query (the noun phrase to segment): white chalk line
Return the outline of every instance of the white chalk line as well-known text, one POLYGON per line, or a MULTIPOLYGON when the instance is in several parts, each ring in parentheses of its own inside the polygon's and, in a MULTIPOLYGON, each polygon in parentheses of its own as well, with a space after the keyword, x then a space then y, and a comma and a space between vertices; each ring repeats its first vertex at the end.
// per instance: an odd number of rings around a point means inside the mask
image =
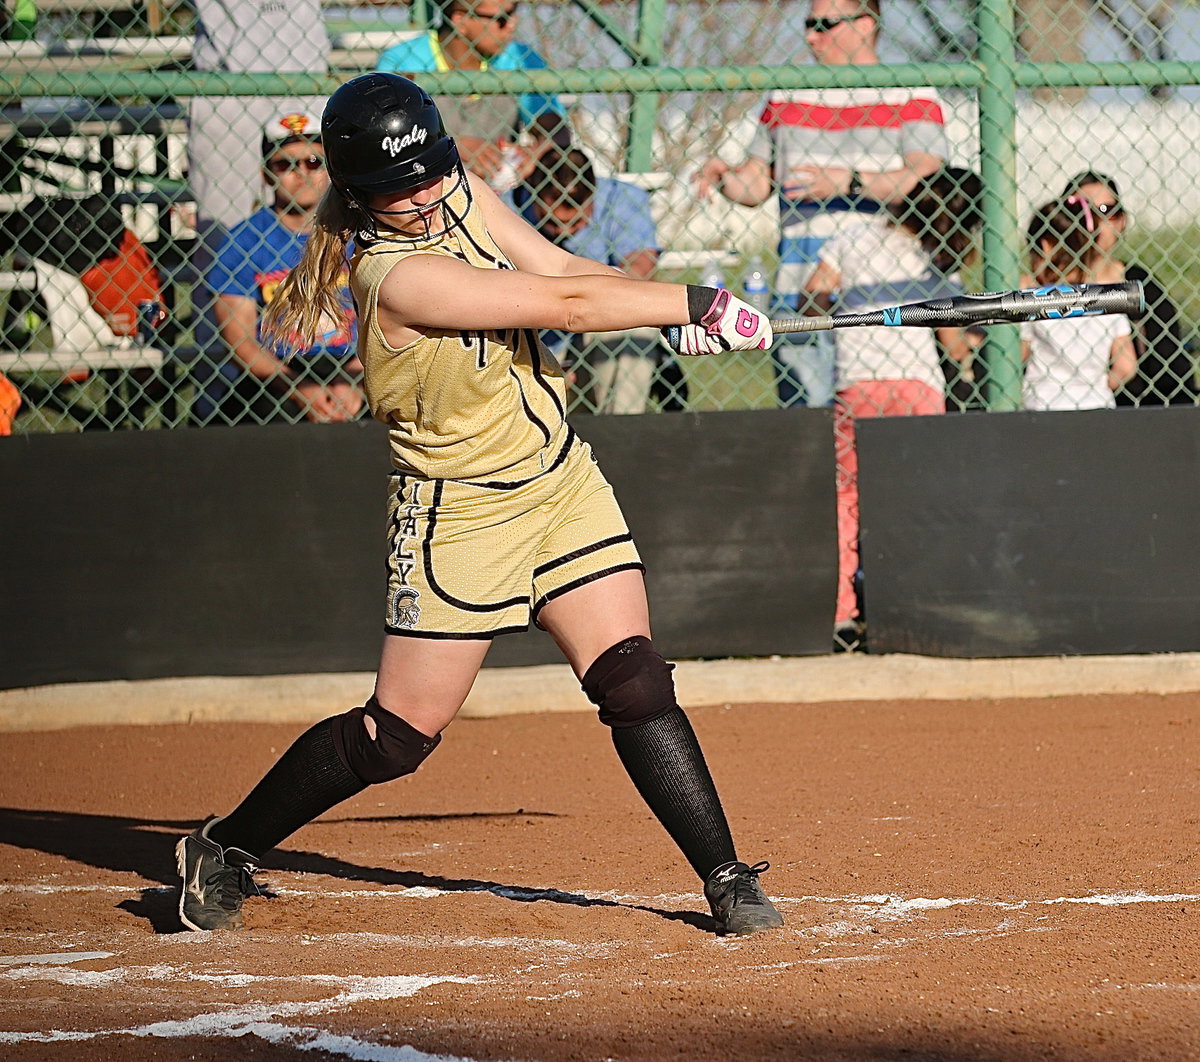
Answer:
MULTIPOLYGON (((425 886, 399 886, 370 889, 339 889, 307 888, 291 884, 275 884, 268 880, 263 882, 274 895, 319 898, 366 898, 394 897, 410 899, 430 899, 486 891, 502 897, 512 896, 522 900, 575 900, 606 901, 625 905, 676 904, 692 905, 703 898, 700 893, 674 893, 651 896, 636 895, 609 890, 564 889, 482 885, 468 890, 448 890, 425 886)), ((1133 903, 1192 902, 1200 900, 1200 894, 1181 893, 1153 894, 1138 889, 1119 892, 1011 901, 973 897, 905 898, 895 894, 870 894, 843 896, 806 895, 797 897, 773 896, 774 902, 789 904, 810 903, 868 905, 887 911, 907 912, 964 905, 982 905, 1017 910, 1032 906, 1070 903, 1114 906, 1133 903)), ((178 887, 173 885, 138 886, 91 883, 54 883, 43 881, 0 884, 0 893, 41 894, 88 892, 109 892, 125 894, 131 897, 147 893, 175 893, 178 887)))
POLYGON ((0 956, 0 966, 21 965, 64 965, 78 962, 102 959, 112 957, 113 953, 109 952, 61 952, 44 954, 28 955, 0 956))
MULTIPOLYGON (((375 1043, 309 1026, 285 1024, 278 1019, 307 1017, 349 1007, 359 1002, 402 998, 441 983, 481 983, 487 978, 472 976, 343 977, 330 974, 280 978, 237 973, 207 973, 184 970, 165 964, 92 971, 69 969, 70 965, 112 957, 112 952, 80 952, 0 956, 0 981, 54 982, 78 988, 187 979, 233 989, 279 981, 339 987, 334 996, 314 1001, 248 1006, 201 1014, 187 1019, 92 1031, 0 1032, 0 1043, 80 1041, 119 1035, 146 1037, 236 1037, 251 1034, 274 1044, 288 1044, 304 1050, 321 1050, 360 1062, 471 1062, 423 1053, 411 1046, 375 1043)), ((1104 906, 1199 901, 1200 895, 1187 893, 1153 894, 1138 890, 1080 896, 1007 901, 971 897, 907 898, 892 894, 849 896, 804 896, 778 899, 781 905, 823 904, 851 908, 855 914, 882 922, 918 918, 925 912, 967 905, 1013 912, 1065 904, 1104 906)), ((561 940, 508 937, 500 938, 444 938, 438 946, 454 943, 474 947, 585 952, 589 946, 561 940)), ((833 965, 880 961, 883 950, 920 943, 919 938, 889 938, 869 941, 872 954, 822 955, 797 960, 801 963, 833 965)), ((317 942, 359 941, 431 945, 431 941, 406 935, 340 933, 325 935, 304 934, 303 940, 317 942)), ((869 926, 840 921, 802 930, 803 934, 835 937, 876 932, 869 926)), ((992 935, 1016 931, 1015 923, 1005 920, 990 929, 950 929, 947 935, 992 935)), ((649 898, 624 897, 625 902, 688 903, 699 897, 675 894, 649 898)), ((118 887, 33 884, 31 890, 69 891, 118 887)), ((349 890, 336 895, 398 895, 416 890, 349 890)), ((1197 991, 1200 985, 1128 985, 1130 988, 1197 991)), ((818 949, 836 946, 861 947, 860 943, 844 940, 818 942, 818 949)), ((329 896, 323 890, 295 890, 293 895, 329 896)), ((443 890, 420 890, 425 893, 448 895, 443 890)), ((5 891, 19 891, 20 886, 8 886, 5 891)), ((546 895, 562 895, 556 889, 546 895)))
POLYGON ((906 898, 891 894, 872 894, 854 897, 808 896, 775 900, 788 904, 818 903, 842 906, 849 905, 873 912, 882 917, 908 917, 915 913, 959 906, 978 906, 1014 911, 1026 910, 1032 907, 1066 904, 1079 904, 1105 906, 1118 906, 1131 904, 1189 902, 1200 901, 1200 894, 1173 893, 1169 894, 1152 894, 1139 890, 1114 893, 1104 893, 1085 896, 1008 901, 970 897, 906 898))
MULTIPOLYGON (((445 975, 418 975, 381 977, 317 975, 279 977, 196 973, 160 964, 149 967, 121 967, 107 972, 110 981, 190 979, 243 988, 246 984, 275 982, 343 986, 334 995, 320 1000, 286 1002, 275 1005, 256 1004, 203 1013, 186 1019, 154 1022, 135 1026, 84 1031, 0 1032, 0 1043, 77 1042, 116 1036, 168 1039, 186 1037, 231 1038, 252 1035, 273 1044, 285 1044, 305 1050, 321 1050, 360 1062, 467 1062, 471 1061, 422 1052, 408 1045, 380 1044, 306 1025, 284 1025, 279 1019, 316 1016, 360 1004, 409 997, 437 984, 478 984, 483 978, 445 975)), ((76 979, 63 982, 85 987, 97 985, 90 971, 72 971, 59 968, 26 967, 3 976, 42 979, 41 974, 76 975, 76 979)))

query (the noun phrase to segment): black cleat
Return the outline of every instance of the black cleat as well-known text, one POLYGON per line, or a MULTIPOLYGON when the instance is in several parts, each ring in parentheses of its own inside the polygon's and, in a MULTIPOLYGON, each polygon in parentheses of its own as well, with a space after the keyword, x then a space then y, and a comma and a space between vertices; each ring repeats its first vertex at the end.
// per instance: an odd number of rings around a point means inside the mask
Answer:
POLYGON ((252 877, 257 861, 253 855, 235 848, 223 848, 206 836, 215 818, 198 830, 180 840, 176 848, 178 870, 183 879, 179 907, 180 919, 188 929, 200 931, 223 930, 243 929, 242 904, 245 897, 259 892, 252 877))
POLYGON ((758 875, 769 868, 769 864, 764 861, 752 866, 742 862, 732 862, 720 866, 709 875, 703 891, 722 934, 749 935, 764 930, 783 927, 783 919, 759 885, 758 875))

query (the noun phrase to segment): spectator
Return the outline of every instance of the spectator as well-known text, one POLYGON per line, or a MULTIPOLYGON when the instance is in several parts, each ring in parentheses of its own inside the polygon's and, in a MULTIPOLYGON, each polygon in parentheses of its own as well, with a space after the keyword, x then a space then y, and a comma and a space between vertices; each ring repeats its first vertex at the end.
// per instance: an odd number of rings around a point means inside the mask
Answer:
MULTIPOLYGON (((906 195, 920 179, 938 171, 948 155, 941 102, 933 88, 858 88, 769 92, 747 158, 735 167, 717 157, 701 165, 697 192, 706 199, 714 188, 734 202, 754 207, 765 202, 774 191, 779 195, 781 235, 775 298, 778 313, 795 313, 822 242, 861 218, 906 195)), ((812 0, 806 41, 817 62, 823 65, 876 65, 879 61, 877 42, 881 14, 879 0, 812 0)), ((833 398, 833 348, 829 334, 783 336, 773 349, 779 398, 783 406, 829 404, 833 398)))
MULTIPOLYGON (((485 178, 499 193, 508 191, 529 174, 538 154, 552 143, 568 148, 571 138, 565 110, 555 95, 525 94, 518 97, 500 96, 436 97, 447 129, 454 135, 467 168, 485 178), (522 130, 531 142, 520 146, 514 141, 522 130)), ((441 13, 440 26, 423 35, 398 42, 381 53, 377 65, 378 71, 397 73, 415 79, 423 72, 459 70, 509 70, 546 69, 548 63, 531 47, 515 39, 518 0, 434 0, 441 13)))
MULTIPOLYGON (((189 184, 196 201, 198 226, 204 234, 214 223, 226 229, 245 218, 262 203, 257 176, 261 163, 255 152, 261 128, 275 113, 320 110, 321 97, 295 99, 261 96, 197 97, 189 103, 189 184)), ((287 3, 230 3, 226 0, 195 0, 196 28, 193 63, 198 71, 218 73, 328 73, 329 42, 323 19, 321 0, 291 0, 287 3)))
MULTIPOLYGON (((543 153, 518 195, 524 217, 548 239, 573 254, 618 268, 635 279, 652 279, 660 251, 647 191, 614 178, 596 177, 592 163, 582 150, 543 153)), ((592 409, 602 413, 640 413, 646 411, 657 381, 664 396, 664 408, 682 409, 686 400, 686 383, 678 364, 661 342, 658 328, 581 336, 568 333, 546 333, 543 337, 566 365, 583 367, 594 387, 592 409)))
MULTIPOLYGON (((1082 37, 1089 10, 1086 0, 1017 0, 1017 23, 1019 42, 1027 60, 1034 63, 1072 62, 1079 63, 1085 59, 1082 43, 1082 37)), ((1087 89, 1079 86, 1048 87, 1040 86, 1033 90, 1034 99, 1046 102, 1058 99, 1071 105, 1081 102, 1087 96, 1087 89)))
MULTIPOLYGON (((1033 410, 1070 410, 1114 407, 1114 392, 1132 377, 1137 367, 1129 319, 1123 315, 1101 315, 1022 323, 1022 354, 1025 366, 1023 393, 1025 408, 1033 410)), ((1045 284, 1094 282, 1101 255, 1099 244, 1099 216, 1085 196, 1076 194, 1061 202, 1051 202, 1036 210, 1027 230, 1033 284, 1045 284)))
POLYGON ((1137 362, 1136 375, 1116 391, 1115 400, 1118 406, 1174 405, 1196 405, 1200 392, 1197 387, 1195 362, 1185 346, 1178 310, 1165 290, 1146 268, 1118 257, 1118 245, 1127 228, 1128 217, 1120 197, 1117 183, 1111 176, 1093 171, 1086 171, 1071 178, 1064 189, 1063 196, 1082 195, 1089 201, 1097 221, 1097 244, 1099 253, 1094 272, 1097 282, 1142 281, 1145 290, 1147 314, 1132 326, 1137 362))
MULTIPOLYGON (((863 312, 890 305, 958 294, 962 290, 954 276, 973 240, 974 231, 981 223, 981 182, 975 173, 948 166, 929 177, 920 178, 906 196, 887 211, 863 217, 824 244, 805 290, 819 307, 826 310, 835 298, 846 312, 863 312)), ((939 345, 954 362, 968 361, 971 349, 960 329, 921 330, 874 327, 841 330, 835 333, 838 384, 835 419, 839 570, 834 649, 852 647, 862 639, 863 625, 855 587, 859 563, 859 527, 855 425, 858 418, 938 414, 945 413, 944 379, 939 361, 939 345)))
POLYGON ((232 357, 205 380, 194 412, 199 423, 282 422, 304 418, 318 423, 354 419, 364 407, 358 380, 363 369, 356 353, 357 328, 348 289, 348 270, 342 278, 345 315, 342 321, 329 320, 317 342, 285 363, 261 344, 260 317, 282 280, 299 261, 311 231, 316 208, 329 183, 317 117, 301 113, 284 113, 266 125, 261 134, 262 173, 273 202, 233 227, 218 247, 206 279, 220 336, 232 357))

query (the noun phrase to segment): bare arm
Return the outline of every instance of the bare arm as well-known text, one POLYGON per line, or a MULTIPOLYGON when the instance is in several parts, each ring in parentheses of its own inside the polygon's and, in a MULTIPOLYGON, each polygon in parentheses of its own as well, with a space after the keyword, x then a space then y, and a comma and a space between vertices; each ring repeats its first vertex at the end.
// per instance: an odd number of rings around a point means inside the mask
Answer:
POLYGON ((1110 365, 1107 378, 1109 388, 1114 391, 1118 390, 1121 385, 1132 379, 1136 372, 1136 354, 1132 336, 1127 334, 1117 337, 1113 342, 1110 355, 1110 365))
POLYGON ((416 255, 395 265, 378 291, 381 323, 390 343, 399 346, 413 340, 420 329, 475 330, 513 328, 558 329, 571 332, 611 331, 632 327, 686 324, 689 319, 685 286, 629 279, 615 270, 609 275, 593 274, 550 276, 516 270, 481 269, 441 255, 416 255))
POLYGON ((531 327, 575 332, 610 331, 639 326, 687 323, 689 319, 685 286, 630 279, 618 269, 574 255, 552 243, 505 205, 485 183, 469 175, 473 192, 490 234, 516 268, 512 270, 481 269, 441 255, 415 255, 395 265, 380 287, 379 304, 382 325, 390 343, 400 347, 416 338, 420 327, 465 330, 531 327))
POLYGON ((718 158, 713 158, 704 163, 696 176, 696 193, 702 201, 709 199, 714 189, 731 201, 745 206, 758 206, 770 199, 773 189, 773 182, 769 166, 765 159, 753 157, 735 168, 718 158))
POLYGON ((967 339, 965 330, 957 327, 937 328, 935 332, 937 341, 946 356, 958 364, 965 366, 969 365, 973 359, 974 351, 967 339))
MULTIPOLYGON (((934 174, 946 161, 938 156, 919 152, 912 152, 904 156, 903 165, 896 169, 878 172, 858 171, 860 186, 859 195, 880 202, 894 202, 912 190, 920 178, 934 174)), ((785 180, 783 194, 790 199, 823 200, 849 195, 854 171, 848 167, 823 167, 805 165, 794 168, 791 172, 793 179, 785 180)))
POLYGON ((817 264, 805 285, 804 291, 810 296, 808 305, 803 308, 806 313, 827 312, 832 307, 833 297, 840 289, 842 281, 841 273, 826 260, 822 259, 817 264))
MULTIPOLYGON (((308 420, 322 422, 347 420, 356 415, 362 405, 362 397, 356 385, 347 381, 330 387, 313 380, 298 381, 287 365, 262 346, 257 339, 259 311, 256 301, 244 296, 218 295, 214 304, 214 312, 222 338, 228 346, 233 356, 250 374, 267 383, 273 392, 297 406, 308 420)), ((356 356, 346 364, 349 372, 361 372, 361 365, 356 356)))
POLYGON ((242 363, 246 370, 257 378, 268 381, 278 381, 280 394, 291 390, 293 377, 282 362, 259 344, 257 337, 259 311, 255 300, 244 296, 218 295, 214 304, 214 313, 221 336, 235 358, 242 363))
POLYGON ((429 328, 453 332, 527 328, 554 329, 577 333, 614 331, 645 326, 687 325, 677 339, 684 354, 712 354, 727 350, 766 349, 773 338, 768 320, 747 304, 723 291, 628 278, 622 271, 570 254, 550 243, 500 202, 491 189, 479 188, 478 201, 491 235, 516 269, 479 268, 453 257, 430 253, 413 255, 396 263, 378 287, 379 324, 391 346, 401 347, 417 339, 429 328))

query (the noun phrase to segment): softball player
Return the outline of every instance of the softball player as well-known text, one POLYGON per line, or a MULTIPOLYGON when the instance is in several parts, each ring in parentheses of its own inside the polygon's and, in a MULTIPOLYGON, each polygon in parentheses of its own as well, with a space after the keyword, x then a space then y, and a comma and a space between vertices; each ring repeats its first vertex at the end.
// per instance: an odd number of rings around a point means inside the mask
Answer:
POLYGON ((583 332, 684 324, 682 350, 691 354, 769 347, 771 326, 755 309, 717 289, 640 281, 554 246, 503 204, 482 180, 466 173, 430 96, 397 74, 372 73, 351 80, 330 97, 321 123, 332 186, 321 203, 304 258, 284 282, 265 319, 268 332, 301 347, 326 313, 338 313, 335 281, 353 239, 351 285, 359 313, 364 388, 372 414, 389 427, 392 462, 386 631, 374 693, 365 705, 317 723, 294 743, 236 809, 178 842, 181 919, 192 930, 238 929, 260 857, 305 823, 369 786, 409 774, 433 751, 465 699, 494 636, 536 623, 553 636, 612 735, 616 751, 639 792, 698 874, 721 933, 747 934, 783 924, 757 880, 762 869, 738 860, 720 800, 688 718, 676 703, 671 668, 651 642, 642 564, 608 482, 566 421, 564 375, 538 341, 538 328, 583 332))

